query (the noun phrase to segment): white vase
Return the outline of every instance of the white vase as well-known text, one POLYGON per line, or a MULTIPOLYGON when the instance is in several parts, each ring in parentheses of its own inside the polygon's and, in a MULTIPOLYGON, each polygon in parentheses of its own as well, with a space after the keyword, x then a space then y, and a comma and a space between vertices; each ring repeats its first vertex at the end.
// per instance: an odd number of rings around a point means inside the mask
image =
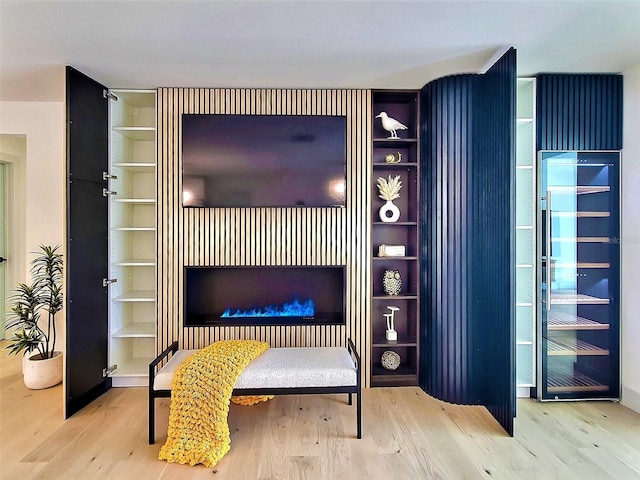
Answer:
POLYGON ((398 221, 400 217, 400 211, 398 207, 390 200, 389 200, 380 208, 379 212, 380 220, 383 222, 392 223, 398 221))
POLYGON ((34 355, 26 359, 24 367, 24 382, 26 387, 30 389, 45 389, 57 385, 62 382, 63 364, 63 357, 61 351, 55 351, 52 358, 41 359, 39 354, 34 355))

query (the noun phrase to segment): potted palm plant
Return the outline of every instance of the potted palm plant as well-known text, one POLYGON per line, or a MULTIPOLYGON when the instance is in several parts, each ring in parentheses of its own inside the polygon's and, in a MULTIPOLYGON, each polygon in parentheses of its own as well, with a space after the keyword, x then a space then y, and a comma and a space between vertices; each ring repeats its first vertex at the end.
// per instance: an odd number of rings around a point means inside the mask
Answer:
POLYGON ((6 324, 7 329, 14 329, 13 337, 9 339, 7 348, 10 354, 17 354, 21 352, 25 355, 24 374, 25 385, 31 389, 43 389, 59 384, 62 380, 62 353, 55 350, 57 337, 56 326, 56 314, 63 309, 63 294, 62 290, 63 274, 63 261, 59 246, 40 245, 40 253, 31 263, 31 284, 19 283, 17 289, 13 291, 9 299, 10 310, 6 324))

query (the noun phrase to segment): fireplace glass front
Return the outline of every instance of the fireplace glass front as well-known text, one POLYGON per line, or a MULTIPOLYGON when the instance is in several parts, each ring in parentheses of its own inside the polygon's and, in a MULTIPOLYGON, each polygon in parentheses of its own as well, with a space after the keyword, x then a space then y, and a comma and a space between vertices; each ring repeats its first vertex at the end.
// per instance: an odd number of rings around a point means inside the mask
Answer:
POLYGON ((184 284, 185 326, 190 327, 196 326, 281 325, 309 325, 344 324, 345 271, 343 266, 235 266, 231 267, 186 267, 184 284))

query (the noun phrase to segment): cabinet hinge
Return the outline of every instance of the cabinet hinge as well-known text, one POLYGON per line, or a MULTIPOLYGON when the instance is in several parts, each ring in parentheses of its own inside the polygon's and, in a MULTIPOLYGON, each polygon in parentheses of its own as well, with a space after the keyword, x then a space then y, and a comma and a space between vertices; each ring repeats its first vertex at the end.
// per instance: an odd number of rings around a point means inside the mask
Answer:
POLYGON ((111 279, 103 278, 102 282, 102 286, 106 288, 109 284, 116 283, 117 281, 117 279, 115 278, 111 279))
POLYGON ((107 99, 112 99, 110 100, 118 101, 118 97, 114 94, 105 89, 103 89, 103 97, 107 99))
POLYGON ((103 378, 104 378, 110 375, 118 368, 117 364, 115 364, 111 366, 103 369, 103 378))
POLYGON ((118 178, 117 175, 110 174, 107 172, 103 172, 103 180, 110 180, 110 179, 114 180, 118 178))
POLYGON ((106 197, 110 195, 117 195, 117 191, 109 190, 107 188, 103 188, 103 197, 106 197))

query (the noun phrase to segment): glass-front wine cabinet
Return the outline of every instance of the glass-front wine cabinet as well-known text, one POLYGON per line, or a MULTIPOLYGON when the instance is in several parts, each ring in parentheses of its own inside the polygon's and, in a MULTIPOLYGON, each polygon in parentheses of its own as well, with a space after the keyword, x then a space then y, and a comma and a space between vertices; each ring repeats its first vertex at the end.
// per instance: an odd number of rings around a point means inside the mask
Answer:
POLYGON ((538 255, 540 268, 538 286, 538 366, 537 397, 542 400, 597 399, 619 399, 619 264, 620 258, 619 223, 619 152, 543 151, 539 153, 538 255))

